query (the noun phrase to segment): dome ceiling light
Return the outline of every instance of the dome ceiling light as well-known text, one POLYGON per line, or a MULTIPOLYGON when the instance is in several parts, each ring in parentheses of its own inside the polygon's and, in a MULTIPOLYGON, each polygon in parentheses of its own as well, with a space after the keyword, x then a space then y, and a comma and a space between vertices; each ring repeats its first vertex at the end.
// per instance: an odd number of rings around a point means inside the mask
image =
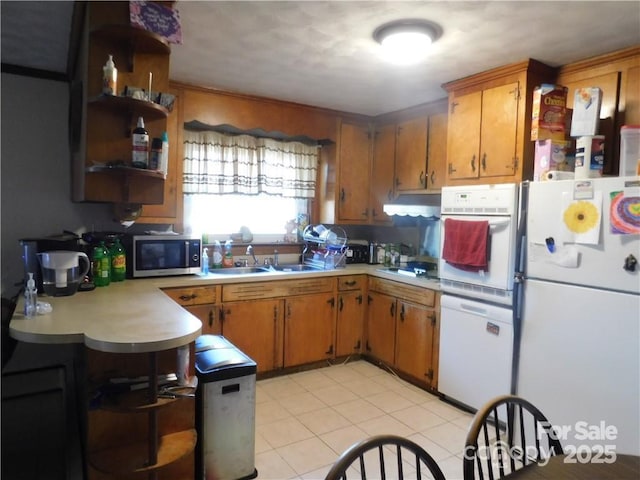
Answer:
POLYGON ((430 21, 417 19, 404 19, 390 22, 382 25, 373 32, 373 38, 382 45, 383 51, 383 56, 391 62, 403 65, 408 65, 417 63, 426 57, 429 50, 430 45, 441 36, 442 30, 440 26, 430 21))

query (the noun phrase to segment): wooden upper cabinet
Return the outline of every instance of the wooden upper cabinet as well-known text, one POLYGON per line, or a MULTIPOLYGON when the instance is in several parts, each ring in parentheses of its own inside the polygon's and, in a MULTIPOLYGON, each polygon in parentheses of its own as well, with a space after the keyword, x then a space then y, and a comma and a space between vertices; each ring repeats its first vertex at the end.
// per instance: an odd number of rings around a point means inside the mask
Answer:
POLYGON ((487 177, 513 175, 517 164, 516 149, 518 114, 519 84, 513 83, 476 92, 456 98, 451 104, 450 115, 450 132, 448 150, 451 154, 449 165, 449 178, 454 179, 487 177))
POLYGON ((445 112, 438 114, 429 116, 428 131, 427 158, 427 190, 439 190, 445 185, 446 177, 446 161, 448 114, 445 112))
POLYGON ((373 153, 370 176, 371 186, 370 193, 371 223, 376 224, 391 224, 391 217, 383 213, 383 205, 393 200, 394 196, 394 167, 396 132, 395 124, 382 126, 376 127, 374 137, 373 153))
POLYGON ((449 93, 449 112, 447 152, 447 184, 455 185, 479 183, 496 183, 515 182, 532 178, 534 146, 530 139, 533 88, 543 83, 554 83, 557 70, 534 60, 530 60, 506 66, 442 85, 449 93))
POLYGON ((397 192, 426 189, 427 148, 427 140, 428 116, 422 116, 417 118, 398 123, 396 129, 395 182, 397 192))
POLYGON ((369 180, 370 158, 371 151, 369 125, 345 122, 343 120, 340 130, 338 165, 339 172, 337 189, 338 203, 338 221, 342 222, 365 223, 369 221, 369 180))
POLYGON ((145 204, 163 204, 165 182, 162 174, 151 170, 131 168, 131 131, 135 128, 138 116, 143 117, 150 138, 160 137, 167 128, 168 110, 157 103, 121 96, 102 96, 102 68, 111 53, 118 71, 117 91, 120 95, 126 86, 148 89, 149 75, 153 75, 152 91, 168 93, 168 85, 170 48, 165 39, 151 32, 130 27, 128 2, 90 2, 87 8, 86 22, 88 33, 80 64, 85 66, 84 70, 80 69, 72 87, 72 113, 73 199, 79 201, 145 204), (77 112, 85 112, 83 119, 77 112))

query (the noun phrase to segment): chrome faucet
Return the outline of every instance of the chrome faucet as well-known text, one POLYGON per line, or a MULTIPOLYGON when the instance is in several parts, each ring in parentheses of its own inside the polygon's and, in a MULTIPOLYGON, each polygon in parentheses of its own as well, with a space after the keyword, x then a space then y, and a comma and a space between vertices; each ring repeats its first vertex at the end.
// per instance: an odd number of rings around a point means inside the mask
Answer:
POLYGON ((259 262, 253 250, 253 246, 248 244, 245 255, 250 255, 252 256, 254 261, 254 265, 258 265, 259 263, 259 262))

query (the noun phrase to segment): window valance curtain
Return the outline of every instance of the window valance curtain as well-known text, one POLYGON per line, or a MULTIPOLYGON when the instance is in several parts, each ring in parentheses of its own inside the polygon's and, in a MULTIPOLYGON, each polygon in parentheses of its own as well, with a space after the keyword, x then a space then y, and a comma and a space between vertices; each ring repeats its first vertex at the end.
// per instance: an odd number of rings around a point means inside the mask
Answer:
POLYGON ((211 131, 196 131, 184 130, 184 149, 183 188, 184 194, 239 194, 256 195, 262 193, 292 198, 313 198, 315 194, 318 160, 318 147, 305 145, 298 142, 283 142, 267 138, 258 138, 248 135, 232 135, 211 131))

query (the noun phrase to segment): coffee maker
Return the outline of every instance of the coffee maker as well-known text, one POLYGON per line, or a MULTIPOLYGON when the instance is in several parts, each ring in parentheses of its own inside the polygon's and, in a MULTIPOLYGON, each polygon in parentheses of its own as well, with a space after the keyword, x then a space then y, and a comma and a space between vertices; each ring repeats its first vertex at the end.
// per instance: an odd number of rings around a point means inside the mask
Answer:
POLYGON ((24 267, 24 272, 25 282, 29 272, 32 272, 35 280, 38 293, 44 293, 41 267, 37 255, 39 253, 58 250, 73 251, 80 251, 79 237, 72 233, 66 232, 61 234, 37 238, 29 238, 19 239, 24 267))

